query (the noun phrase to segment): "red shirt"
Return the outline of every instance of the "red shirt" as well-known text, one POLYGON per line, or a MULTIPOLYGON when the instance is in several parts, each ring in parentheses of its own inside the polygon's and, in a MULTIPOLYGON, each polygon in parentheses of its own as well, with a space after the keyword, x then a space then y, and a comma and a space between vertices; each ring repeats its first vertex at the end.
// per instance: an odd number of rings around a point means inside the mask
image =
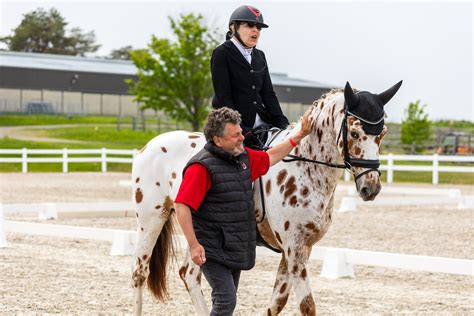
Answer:
MULTIPOLYGON (((180 187, 177 195, 175 199, 175 203, 182 203, 187 205, 195 211, 199 208, 207 192, 211 187, 212 184, 210 176, 205 166, 199 163, 192 163, 186 170, 180 187)), ((245 148, 248 154, 251 173, 251 180, 254 181, 261 176, 267 173, 270 166, 270 162, 268 154, 263 151, 258 151, 247 148, 245 148)))

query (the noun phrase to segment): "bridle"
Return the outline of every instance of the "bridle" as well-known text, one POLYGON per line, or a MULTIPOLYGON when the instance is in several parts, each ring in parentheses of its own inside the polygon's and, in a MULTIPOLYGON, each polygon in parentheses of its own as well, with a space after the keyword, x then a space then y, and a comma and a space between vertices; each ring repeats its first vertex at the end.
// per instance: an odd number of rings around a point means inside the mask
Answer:
POLYGON ((319 164, 334 168, 346 169, 349 172, 354 175, 354 180, 357 185, 357 180, 364 175, 370 172, 377 172, 380 177, 381 173, 379 169, 380 165, 379 159, 360 159, 351 157, 349 153, 348 144, 348 127, 347 123, 349 114, 366 123, 372 125, 380 124, 384 119, 385 114, 379 119, 375 121, 370 121, 350 112, 346 103, 344 105, 344 117, 341 124, 336 142, 336 146, 338 146, 341 135, 343 140, 343 156, 344 164, 335 164, 327 162, 309 159, 304 157, 293 155, 287 155, 288 158, 284 158, 282 161, 286 162, 301 161, 319 164), (359 167, 367 169, 357 174, 352 170, 352 167, 359 167))

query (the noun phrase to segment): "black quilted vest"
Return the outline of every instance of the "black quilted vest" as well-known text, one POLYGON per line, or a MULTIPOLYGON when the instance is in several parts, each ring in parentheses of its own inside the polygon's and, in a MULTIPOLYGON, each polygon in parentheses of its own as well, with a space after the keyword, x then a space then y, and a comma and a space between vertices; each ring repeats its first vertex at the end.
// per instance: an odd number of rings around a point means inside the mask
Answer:
POLYGON ((255 265, 256 229, 252 183, 248 156, 246 152, 236 157, 208 142, 202 150, 189 160, 183 172, 191 163, 199 163, 205 166, 209 173, 212 184, 197 212, 192 212, 193 225, 198 241, 205 249, 206 257, 219 262, 232 269, 249 270, 255 265))

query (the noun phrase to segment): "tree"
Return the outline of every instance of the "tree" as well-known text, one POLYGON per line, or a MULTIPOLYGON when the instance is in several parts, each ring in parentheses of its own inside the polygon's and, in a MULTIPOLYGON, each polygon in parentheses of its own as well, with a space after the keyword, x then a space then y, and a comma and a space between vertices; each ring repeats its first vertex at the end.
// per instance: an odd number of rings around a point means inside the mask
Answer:
POLYGON ((120 47, 122 48, 112 50, 108 58, 125 60, 130 60, 131 58, 131 53, 133 50, 132 46, 128 45, 129 46, 120 47))
POLYGON ((96 39, 93 31, 83 33, 81 29, 77 27, 73 27, 67 36, 65 28, 68 24, 56 9, 51 8, 48 12, 41 8, 24 15, 24 17, 19 26, 12 30, 13 35, 0 38, 0 42, 5 43, 10 51, 16 51, 57 54, 70 55, 79 55, 83 56, 87 53, 97 51, 100 46, 95 44, 96 39))
POLYGON ((207 115, 212 93, 212 86, 210 70, 210 60, 213 48, 217 45, 214 31, 210 31, 202 22, 202 15, 186 14, 188 15, 180 15, 179 19, 175 20, 169 17, 171 28, 177 40, 173 42, 167 39, 159 39, 153 36, 147 49, 136 50, 131 53, 132 60, 138 69, 138 81, 127 80, 127 82, 131 87, 131 92, 135 95, 137 100, 143 103, 142 109, 148 108, 158 110, 162 110, 171 117, 177 120, 190 122, 194 131, 199 131, 207 115))
POLYGON ((425 114, 424 110, 427 105, 420 106, 420 100, 418 100, 414 103, 410 103, 408 107, 405 111, 405 117, 401 125, 401 143, 407 145, 412 145, 411 152, 422 152, 422 146, 429 138, 431 134, 431 128, 432 122, 428 118, 428 114, 425 114))

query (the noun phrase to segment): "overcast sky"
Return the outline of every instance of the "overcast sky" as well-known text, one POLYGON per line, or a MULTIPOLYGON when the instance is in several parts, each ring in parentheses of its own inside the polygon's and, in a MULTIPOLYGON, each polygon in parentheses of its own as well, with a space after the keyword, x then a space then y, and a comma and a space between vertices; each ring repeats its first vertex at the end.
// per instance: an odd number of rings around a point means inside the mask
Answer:
POLYGON ((348 80, 354 88, 379 93, 402 79, 405 83, 386 109, 390 121, 400 121, 409 102, 420 100, 422 104, 426 104, 430 119, 465 119, 474 121, 473 56, 473 5, 471 1, 448 2, 420 1, 378 2, 372 1, 259 1, 246 2, 238 1, 94 1, 10 1, 0 0, 0 36, 8 35, 20 22, 24 14, 40 7, 47 9, 56 7, 69 23, 70 27, 77 26, 86 31, 94 30, 101 48, 96 55, 108 55, 112 49, 130 45, 136 48, 145 47, 153 34, 159 37, 172 37, 167 16, 178 17, 180 13, 194 12, 203 14, 209 26, 219 29, 223 40, 230 14, 240 4, 252 4, 262 11, 265 21, 271 27, 263 30, 258 47, 265 51, 271 72, 283 72, 292 77, 322 82, 341 88, 348 80))

